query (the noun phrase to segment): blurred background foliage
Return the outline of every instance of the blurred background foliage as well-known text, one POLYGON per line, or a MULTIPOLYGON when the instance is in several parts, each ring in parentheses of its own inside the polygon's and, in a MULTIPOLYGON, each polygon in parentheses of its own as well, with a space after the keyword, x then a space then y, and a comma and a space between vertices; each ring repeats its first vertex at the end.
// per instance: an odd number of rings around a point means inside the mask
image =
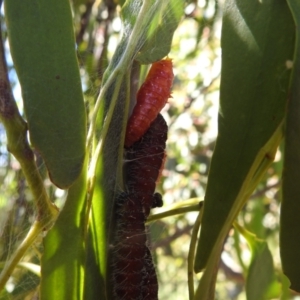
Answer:
MULTIPOLYGON (((193 198, 200 200, 204 198, 209 167, 217 131, 217 119, 221 62, 220 37, 223 1, 207 0, 186 0, 185 16, 175 33, 171 52, 168 56, 173 59, 175 77, 171 98, 162 112, 169 125, 166 165, 158 189, 163 195, 165 206, 193 198)), ((83 89, 88 113, 92 110, 98 93, 104 71, 113 54, 119 40, 121 28, 119 15, 120 7, 124 1, 110 0, 72 0, 74 24, 83 89)), ((159 299, 188 299, 187 276, 187 259, 192 229, 198 213, 187 213, 153 222, 149 225, 153 249, 160 284, 159 299)), ((281 150, 279 150, 274 163, 261 183, 238 217, 238 224, 247 230, 254 233, 259 239, 267 241, 274 260, 273 281, 265 299, 296 299, 297 295, 292 295, 284 285, 280 263, 278 243, 280 194, 278 190, 282 168, 281 150)), ((1 231, 0 248, 0 264, 4 263, 27 232, 30 225, 34 218, 34 210, 31 196, 17 161, 6 151, 6 138, 4 130, 0 123, 0 227, 1 231)), ((225 243, 219 268, 216 290, 216 299, 246 299, 245 286, 245 278, 251 259, 251 252, 247 242, 238 231, 232 228, 225 243)), ((39 271, 35 272, 27 265, 21 265, 15 271, 0 299, 38 299, 39 271)), ((20 89, 10 56, 3 10, 1 16, 3 38, 7 53, 10 80, 21 112, 22 108, 20 89)), ((61 207, 66 196, 64 191, 55 188, 50 183, 41 159, 37 155, 37 161, 49 192, 56 200, 56 204, 61 207)), ((23 261, 38 263, 42 246, 41 241, 37 241, 36 246, 28 251, 23 261)), ((196 281, 200 278, 201 274, 194 277, 196 281)))

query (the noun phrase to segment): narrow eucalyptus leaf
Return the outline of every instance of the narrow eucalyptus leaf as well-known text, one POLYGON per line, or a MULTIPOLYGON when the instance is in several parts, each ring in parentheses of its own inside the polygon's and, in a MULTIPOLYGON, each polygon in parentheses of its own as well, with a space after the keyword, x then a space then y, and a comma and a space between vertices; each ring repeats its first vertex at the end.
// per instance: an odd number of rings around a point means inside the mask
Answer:
POLYGON ((293 62, 293 76, 291 80, 291 91, 290 100, 288 104, 288 111, 285 130, 285 141, 284 160, 282 190, 282 199, 280 219, 280 252, 284 274, 288 277, 291 283, 290 288, 300 293, 300 263, 299 259, 300 247, 300 220, 299 216, 300 208, 300 187, 299 183, 300 177, 300 142, 299 138, 300 134, 300 44, 299 40, 300 20, 300 5, 299 1, 287 1, 289 5, 293 15, 297 30, 297 42, 293 62))
POLYGON ((255 187, 254 183, 261 176, 268 165, 267 160, 271 161, 281 138, 281 127, 285 116, 291 71, 287 63, 293 59, 295 40, 295 28, 291 13, 285 1, 258 2, 234 0, 228 0, 225 5, 223 21, 221 45, 222 49, 222 64, 218 126, 219 130, 210 170, 204 204, 202 227, 195 262, 195 272, 205 269, 211 253, 217 254, 213 249, 219 249, 234 219, 255 187))
POLYGON ((83 164, 85 149, 86 127, 86 119, 78 65, 76 55, 72 16, 69 0, 5 0, 5 10, 11 54, 21 86, 25 112, 28 123, 31 143, 44 159, 52 182, 61 188, 68 188, 79 175, 83 164))

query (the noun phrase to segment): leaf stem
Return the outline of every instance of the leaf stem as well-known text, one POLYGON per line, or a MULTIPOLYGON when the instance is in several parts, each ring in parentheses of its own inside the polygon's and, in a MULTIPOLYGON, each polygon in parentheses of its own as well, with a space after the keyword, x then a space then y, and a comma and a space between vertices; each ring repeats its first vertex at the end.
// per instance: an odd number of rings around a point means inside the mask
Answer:
POLYGON ((198 204, 180 208, 170 209, 167 210, 163 212, 155 214, 149 216, 146 222, 146 224, 150 223, 154 221, 158 220, 172 216, 189 212, 194 212, 199 211, 200 208, 199 203, 198 204))
POLYGON ((200 208, 200 211, 193 227, 190 245, 188 255, 188 266, 187 271, 188 271, 187 275, 188 281, 189 299, 192 300, 194 297, 194 292, 195 294, 194 287, 194 261, 196 249, 198 233, 202 220, 203 213, 203 209, 200 208))

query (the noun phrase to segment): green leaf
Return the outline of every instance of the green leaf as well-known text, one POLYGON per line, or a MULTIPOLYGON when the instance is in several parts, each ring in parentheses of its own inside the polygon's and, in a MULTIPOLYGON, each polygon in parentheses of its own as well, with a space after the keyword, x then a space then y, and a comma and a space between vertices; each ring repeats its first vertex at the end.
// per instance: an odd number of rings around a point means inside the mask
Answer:
POLYGON ((257 162, 258 155, 281 125, 284 118, 290 72, 286 67, 286 62, 293 57, 294 37, 294 25, 287 5, 283 2, 274 2, 263 4, 256 2, 246 2, 242 4, 238 1, 230 0, 226 4, 223 21, 222 42, 222 68, 221 93, 219 119, 219 132, 210 170, 209 179, 204 205, 203 223, 199 243, 196 271, 202 270, 205 266, 209 255, 219 233, 224 225, 228 228, 244 203, 235 202, 241 198, 241 191, 249 193, 249 184, 262 161, 271 149, 266 149, 261 158, 257 162), (275 23, 278 30, 274 30, 275 23), (255 168, 252 166, 257 160, 255 168), (230 213, 231 219, 227 219, 230 213))
POLYGON ((282 199, 280 221, 280 249, 283 271, 286 276, 290 279, 292 289, 300 293, 300 263, 299 259, 300 247, 300 220, 299 216, 300 208, 300 187, 299 183, 300 177, 300 94, 300 43, 299 39, 300 21, 300 5, 299 1, 287 1, 292 12, 297 29, 296 46, 293 62, 293 76, 291 82, 291 93, 290 100, 288 104, 288 113, 286 122, 284 160, 282 191, 282 199))
POLYGON ((263 300, 274 279, 274 271, 272 254, 271 253, 266 242, 262 240, 256 238, 256 236, 243 228, 237 224, 234 225, 244 237, 247 241, 251 249, 252 254, 251 258, 251 262, 248 271, 246 285, 246 292, 247 300, 263 300))
POLYGON ((225 6, 222 31, 222 64, 219 121, 219 132, 209 174, 207 190, 205 195, 202 227, 195 262, 195 271, 198 272, 206 268, 197 291, 198 299, 209 299, 209 290, 205 287, 210 287, 213 281, 215 265, 219 257, 223 242, 233 221, 272 162, 279 144, 282 138, 282 126, 285 115, 290 75, 290 70, 287 66, 287 62, 293 58, 295 28, 289 9, 284 1, 259 2, 228 0, 225 6))
POLYGON ((85 149, 86 127, 86 119, 78 64, 75 49, 75 43, 70 5, 68 0, 5 0, 5 12, 11 53, 21 86, 26 116, 28 122, 30 137, 32 144, 41 155, 46 163, 51 180, 61 188, 68 188, 79 175, 83 164, 85 149))
POLYGON ((256 300, 265 299, 264 295, 268 289, 272 282, 274 274, 272 255, 270 251, 266 242, 257 242, 255 249, 252 254, 251 265, 250 263, 247 279, 246 286, 246 290, 247 300, 256 300))
POLYGON ((69 190, 65 205, 54 226, 48 233, 44 241, 44 251, 41 263, 41 281, 40 294, 41 300, 55 299, 60 300, 71 299, 78 300, 82 299, 84 275, 83 271, 84 259, 84 245, 85 237, 84 230, 86 222, 85 216, 86 208, 86 180, 87 162, 86 162, 79 177, 69 190))
POLYGON ((141 49, 136 59, 142 64, 149 64, 153 62, 161 59, 166 56, 170 52, 172 41, 173 35, 184 13, 184 7, 185 1, 181 0, 171 0, 169 1, 162 1, 165 5, 161 10, 160 14, 157 14, 152 22, 147 34, 148 36, 147 40, 141 49))
POLYGON ((273 280, 271 284, 269 286, 265 294, 264 299, 279 299, 280 297, 283 293, 283 284, 276 278, 278 277, 273 276, 273 280))
POLYGON ((287 278, 284 274, 280 274, 283 276, 281 276, 282 288, 282 293, 280 299, 281 300, 289 300, 291 299, 291 295, 289 287, 290 287, 290 282, 288 278, 288 276, 287 278))

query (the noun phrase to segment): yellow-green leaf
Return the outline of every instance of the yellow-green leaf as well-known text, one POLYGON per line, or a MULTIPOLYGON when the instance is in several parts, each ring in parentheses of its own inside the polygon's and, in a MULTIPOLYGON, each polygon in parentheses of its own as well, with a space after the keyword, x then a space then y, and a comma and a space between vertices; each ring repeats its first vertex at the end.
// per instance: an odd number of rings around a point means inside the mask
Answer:
POLYGON ((65 205, 54 226, 50 230, 44 240, 44 251, 41 263, 41 281, 40 294, 41 300, 63 300, 67 299, 74 300, 78 300, 82 299, 84 279, 84 248, 85 234, 84 230, 86 221, 86 217, 85 213, 86 209, 86 182, 87 162, 85 164, 80 175, 69 190, 65 205))

